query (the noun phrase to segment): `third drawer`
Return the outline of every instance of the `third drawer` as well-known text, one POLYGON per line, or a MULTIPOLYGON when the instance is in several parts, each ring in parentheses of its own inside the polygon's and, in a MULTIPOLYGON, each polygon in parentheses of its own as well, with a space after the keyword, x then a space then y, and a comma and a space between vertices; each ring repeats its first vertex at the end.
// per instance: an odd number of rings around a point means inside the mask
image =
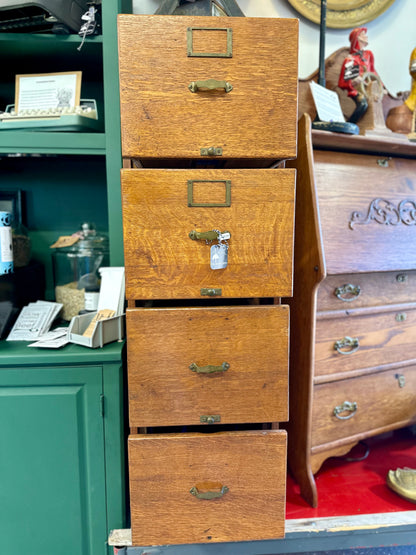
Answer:
POLYGON ((289 310, 286 305, 267 305, 263 306, 228 306, 201 308, 135 308, 127 310, 129 415, 131 426, 163 426, 240 423, 253 423, 286 421, 288 408, 288 336, 289 310))

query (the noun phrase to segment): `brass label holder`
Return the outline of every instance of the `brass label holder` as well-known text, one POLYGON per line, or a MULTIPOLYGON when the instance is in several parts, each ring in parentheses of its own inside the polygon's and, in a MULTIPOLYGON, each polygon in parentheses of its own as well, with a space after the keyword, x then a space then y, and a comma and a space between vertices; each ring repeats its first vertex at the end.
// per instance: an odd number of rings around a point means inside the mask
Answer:
POLYGON ((188 190, 188 207, 231 207, 231 180, 188 180, 187 184, 188 190), (224 202, 205 203, 199 202, 194 202, 193 198, 194 184, 196 183, 223 183, 225 187, 225 197, 224 202))
POLYGON ((199 27, 188 27, 187 32, 187 57, 207 57, 228 58, 232 58, 232 28, 206 27, 199 27), (194 52, 193 47, 193 35, 194 31, 225 31, 227 35, 226 38, 226 52, 194 52))

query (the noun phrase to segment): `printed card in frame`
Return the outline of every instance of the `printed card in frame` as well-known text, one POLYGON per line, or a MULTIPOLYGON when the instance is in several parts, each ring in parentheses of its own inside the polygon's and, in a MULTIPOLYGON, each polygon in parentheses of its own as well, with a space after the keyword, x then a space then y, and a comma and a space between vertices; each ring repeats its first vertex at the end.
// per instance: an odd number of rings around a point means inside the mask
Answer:
POLYGON ((15 92, 15 109, 18 113, 23 110, 29 110, 67 108, 74 108, 80 104, 82 71, 76 71, 74 72, 65 72, 38 74, 22 74, 16 75, 15 92))

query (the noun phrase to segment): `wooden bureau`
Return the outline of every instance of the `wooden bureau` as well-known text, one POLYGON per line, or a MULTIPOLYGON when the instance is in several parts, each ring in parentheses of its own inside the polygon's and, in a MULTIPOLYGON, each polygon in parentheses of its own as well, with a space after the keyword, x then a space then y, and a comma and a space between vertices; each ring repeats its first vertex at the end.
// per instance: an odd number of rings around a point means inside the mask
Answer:
POLYGON ((284 168, 285 160, 296 156, 297 114, 297 21, 257 18, 120 15, 119 20, 120 87, 123 157, 127 160, 121 176, 127 301, 127 351, 130 436, 128 441, 132 539, 136 546, 273 539, 284 536, 287 443, 286 432, 278 427, 288 416, 289 308, 279 300, 292 295, 295 187, 296 170, 284 168))
POLYGON ((291 308, 290 417, 287 426, 289 439, 288 456, 289 467, 300 485, 302 494, 312 506, 317 506, 318 498, 314 475, 328 457, 346 454, 359 441, 374 435, 408 425, 416 419, 416 161, 406 140, 373 138, 343 137, 332 134, 335 138, 312 132, 310 117, 304 114, 299 123, 299 154, 295 165, 298 169, 296 210, 294 296, 289 302, 291 308))

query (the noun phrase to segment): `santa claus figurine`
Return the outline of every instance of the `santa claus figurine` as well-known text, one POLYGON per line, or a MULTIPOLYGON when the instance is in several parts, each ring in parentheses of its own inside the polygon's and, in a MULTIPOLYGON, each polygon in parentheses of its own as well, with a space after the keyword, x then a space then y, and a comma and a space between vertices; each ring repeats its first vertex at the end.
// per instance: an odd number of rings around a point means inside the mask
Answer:
POLYGON ((349 36, 350 46, 350 53, 345 59, 341 68, 338 85, 341 88, 347 91, 349 97, 354 100, 356 107, 349 119, 350 122, 355 123, 363 116, 369 106, 366 98, 360 89, 360 85, 364 74, 369 72, 377 75, 374 65, 374 54, 369 50, 364 50, 368 44, 367 28, 361 27, 352 30, 349 36))

